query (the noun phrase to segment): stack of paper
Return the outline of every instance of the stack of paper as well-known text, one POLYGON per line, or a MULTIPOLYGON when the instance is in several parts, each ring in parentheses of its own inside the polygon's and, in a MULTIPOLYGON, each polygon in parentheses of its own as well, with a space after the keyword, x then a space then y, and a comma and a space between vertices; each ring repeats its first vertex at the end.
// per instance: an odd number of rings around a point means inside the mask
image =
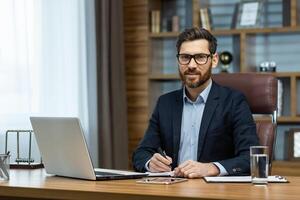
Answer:
MULTIPOLYGON (((204 177, 204 179, 206 182, 223 183, 246 183, 251 182, 251 176, 220 176, 216 177, 204 177)), ((288 181, 287 179, 281 176, 275 175, 277 176, 269 176, 268 178, 268 182, 275 183, 287 183, 288 181)))

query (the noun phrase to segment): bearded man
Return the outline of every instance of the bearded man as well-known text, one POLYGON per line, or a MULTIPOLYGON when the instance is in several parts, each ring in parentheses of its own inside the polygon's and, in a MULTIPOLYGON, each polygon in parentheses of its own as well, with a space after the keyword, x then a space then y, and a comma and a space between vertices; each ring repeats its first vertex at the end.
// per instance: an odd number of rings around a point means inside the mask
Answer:
POLYGON ((133 165, 136 171, 165 172, 174 170, 174 175, 182 177, 195 178, 206 176, 231 175, 249 175, 250 171, 250 161, 249 150, 250 146, 259 144, 254 121, 245 97, 242 93, 229 88, 220 86, 211 79, 212 68, 216 67, 219 59, 216 52, 217 46, 217 40, 210 32, 202 28, 191 28, 184 31, 178 36, 177 45, 177 53, 178 69, 180 77, 183 83, 183 88, 160 96, 150 120, 149 125, 143 138, 133 155, 133 165))

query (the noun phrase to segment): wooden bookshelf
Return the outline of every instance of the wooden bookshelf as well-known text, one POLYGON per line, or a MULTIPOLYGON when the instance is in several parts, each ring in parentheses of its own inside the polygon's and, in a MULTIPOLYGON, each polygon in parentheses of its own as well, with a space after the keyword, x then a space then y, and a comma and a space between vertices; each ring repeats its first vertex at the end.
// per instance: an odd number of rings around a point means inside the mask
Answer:
MULTIPOLYGON (((199 26, 199 9, 203 6, 216 6, 208 0, 173 1, 167 0, 143 0, 139 1, 131 0, 124 0, 124 19, 125 41, 125 58, 127 82, 128 118, 129 148, 129 155, 131 155, 139 141, 143 136, 148 123, 149 116, 152 112, 153 105, 156 97, 163 92, 159 85, 171 83, 179 82, 176 62, 169 64, 164 64, 164 60, 165 53, 169 53, 170 59, 175 59, 176 54, 174 45, 179 32, 168 31, 164 30, 165 18, 172 12, 176 15, 181 12, 191 16, 180 16, 185 26, 199 26), (151 33, 150 14, 151 10, 160 10, 161 18, 160 23, 160 28, 161 32, 155 33, 151 33), (172 71, 163 71, 167 68, 173 68, 172 71), (180 4, 176 8, 175 2, 180 4), (167 52, 173 49, 174 47, 174 52, 167 52), (189 8, 190 10, 183 10, 189 8)), ((290 3, 288 13, 289 22, 288 25, 275 27, 251 28, 232 29, 230 27, 226 29, 214 27, 212 32, 218 39, 224 37, 232 40, 234 60, 235 58, 236 72, 252 72, 256 71, 253 61, 255 57, 255 44, 251 42, 262 35, 270 38, 275 35, 282 36, 300 34, 300 25, 298 13, 300 5, 300 0, 289 0, 284 2, 290 3)), ((290 111, 288 116, 281 116, 277 119, 279 124, 300 124, 300 117, 297 111, 297 91, 300 91, 297 87, 300 78, 300 62, 292 63, 299 71, 299 72, 278 72, 273 74, 279 78, 289 79, 290 91, 290 111)), ((229 1, 222 4, 217 2, 218 6, 229 8, 236 5, 229 1)), ((184 28, 181 23, 180 31, 184 28)), ((281 55, 285 55, 284 49, 281 55)))
POLYGON ((299 124, 300 120, 300 116, 281 116, 279 117, 278 118, 278 123, 281 124, 286 124, 295 123, 299 124))
MULTIPOLYGON (((284 33, 296 33, 300 32, 300 26, 296 26, 298 27, 287 27, 267 28, 262 28, 246 29, 218 30, 213 30, 211 31, 213 35, 217 36, 224 35, 230 35, 249 34, 266 34, 271 33, 269 34, 284 33)), ((173 38, 178 36, 179 32, 162 32, 160 33, 149 33, 149 37, 152 38, 169 38, 167 37, 173 38)))
POLYGON ((299 124, 300 122, 300 113, 297 112, 297 105, 298 103, 297 94, 299 90, 297 87, 297 81, 299 84, 300 78, 300 72, 280 72, 275 74, 279 79, 286 78, 284 79, 289 79, 290 89, 290 103, 289 101, 290 107, 290 115, 288 116, 281 116, 278 118, 278 122, 281 123, 294 123, 299 124))

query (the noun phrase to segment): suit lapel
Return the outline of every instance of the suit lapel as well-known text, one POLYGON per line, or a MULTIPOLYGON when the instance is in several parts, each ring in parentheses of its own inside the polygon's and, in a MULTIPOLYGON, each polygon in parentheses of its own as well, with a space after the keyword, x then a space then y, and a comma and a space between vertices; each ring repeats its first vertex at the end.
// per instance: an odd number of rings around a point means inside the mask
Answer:
POLYGON ((199 135, 198 144, 198 146, 197 157, 199 161, 201 155, 204 142, 206 134, 207 134, 207 130, 212 119, 212 117, 218 104, 219 95, 218 94, 218 87, 213 81, 212 86, 212 87, 207 99, 203 114, 202 119, 199 135))
POLYGON ((172 121, 173 129, 173 157, 174 159, 172 164, 173 168, 177 166, 178 154, 180 142, 181 129, 181 125, 183 108, 183 99, 182 101, 183 95, 183 88, 176 93, 176 97, 175 104, 173 108, 173 117, 172 121))

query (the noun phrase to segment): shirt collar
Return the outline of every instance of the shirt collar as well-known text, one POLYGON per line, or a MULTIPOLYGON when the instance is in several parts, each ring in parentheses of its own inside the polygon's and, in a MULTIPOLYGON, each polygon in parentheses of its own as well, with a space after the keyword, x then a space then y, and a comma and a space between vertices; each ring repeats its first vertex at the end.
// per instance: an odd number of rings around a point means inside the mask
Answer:
POLYGON ((184 86, 183 91, 183 101, 185 102, 187 101, 191 103, 202 103, 200 102, 206 103, 208 96, 212 86, 212 81, 210 78, 210 81, 208 85, 198 96, 196 100, 195 102, 194 100, 194 102, 190 100, 186 94, 186 89, 184 86))

